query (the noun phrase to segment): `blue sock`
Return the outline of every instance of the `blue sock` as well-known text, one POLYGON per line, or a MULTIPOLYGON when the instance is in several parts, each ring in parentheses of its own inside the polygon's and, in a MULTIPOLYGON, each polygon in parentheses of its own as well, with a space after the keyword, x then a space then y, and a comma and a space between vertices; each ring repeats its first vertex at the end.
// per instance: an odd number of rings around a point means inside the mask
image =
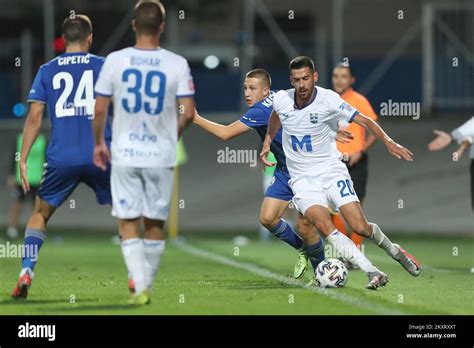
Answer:
POLYGON ((318 243, 311 245, 307 245, 306 248, 306 253, 312 265, 314 270, 315 270, 319 263, 325 259, 325 257, 324 244, 322 238, 318 243))
POLYGON ((268 229, 271 233, 281 240, 285 242, 297 250, 302 248, 303 244, 303 241, 300 236, 296 234, 294 230, 291 227, 285 220, 281 219, 279 223, 272 229, 268 229))
POLYGON ((43 243, 44 237, 44 233, 40 230, 32 228, 26 228, 25 234, 24 249, 24 256, 22 259, 22 269, 28 268, 33 271, 35 266, 37 262, 39 251, 43 243))

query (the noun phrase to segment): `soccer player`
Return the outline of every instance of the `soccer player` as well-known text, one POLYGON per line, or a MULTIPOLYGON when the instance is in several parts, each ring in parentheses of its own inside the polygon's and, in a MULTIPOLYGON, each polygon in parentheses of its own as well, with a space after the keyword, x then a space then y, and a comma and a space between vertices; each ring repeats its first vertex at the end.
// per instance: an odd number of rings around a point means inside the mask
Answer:
POLYGON ((282 125, 283 128, 283 146, 291 179, 290 184, 294 194, 293 202, 298 209, 327 239, 340 254, 363 270, 368 275, 369 281, 366 288, 374 290, 388 283, 388 276, 375 267, 355 245, 351 240, 337 230, 331 220, 328 207, 339 209, 352 231, 372 240, 405 268, 411 275, 416 276, 420 273, 419 265, 415 258, 402 249, 399 245, 393 244, 376 223, 368 223, 362 210, 346 166, 341 160, 341 153, 336 149, 335 135, 340 121, 355 122, 372 132, 378 139, 382 140, 390 154, 397 158, 412 161, 412 153, 392 140, 371 118, 365 116, 341 99, 339 95, 333 91, 316 86, 318 74, 310 57, 301 56, 293 59, 290 63, 290 79, 293 89, 280 91, 273 97, 273 110, 260 157, 265 165, 274 165, 266 160, 272 141, 282 125))
POLYGON ((150 292, 159 267, 161 257, 165 248, 163 226, 168 217, 173 183, 173 168, 176 162, 176 150, 179 136, 192 121, 195 109, 193 80, 186 59, 172 52, 160 47, 160 37, 164 29, 165 9, 161 3, 150 1, 141 1, 135 7, 132 23, 132 28, 136 36, 135 45, 109 54, 101 71, 95 90, 98 95, 95 107, 95 118, 93 122, 95 143, 94 162, 99 168, 105 170, 110 154, 104 138, 104 131, 106 112, 112 98, 114 107, 113 136, 111 150, 112 171, 111 176, 112 200, 112 215, 119 219, 119 229, 124 260, 133 284, 134 294, 130 300, 131 304, 143 305, 150 302, 150 292), (145 226, 145 238, 141 240, 139 231, 142 218, 145 226), (179 119, 177 101, 180 105, 179 119))
MULTIPOLYGON (((271 145, 271 150, 276 159, 276 167, 271 184, 266 191, 260 213, 260 222, 265 227, 276 237, 288 244, 299 252, 299 257, 294 269, 294 277, 298 279, 302 277, 307 268, 307 259, 308 257, 314 269, 324 258, 324 246, 315 229, 303 215, 299 214, 297 224, 298 235, 282 217, 286 210, 293 196, 291 189, 288 184, 289 176, 284 152, 282 146, 281 131, 278 131, 271 145)), ((226 141, 254 129, 262 140, 267 132, 268 121, 272 111, 272 100, 275 92, 271 90, 271 79, 269 73, 263 69, 255 69, 247 72, 243 87, 246 103, 250 109, 238 120, 228 125, 223 125, 207 120, 196 112, 194 123, 215 136, 226 141)), ((337 138, 341 141, 348 141, 349 132, 341 132, 337 138)))
POLYGON ((470 151, 469 155, 471 159, 470 169, 471 183, 471 200, 472 210, 474 211, 474 139, 474 117, 471 118, 460 126, 449 133, 439 130, 434 130, 434 132, 437 136, 433 141, 429 143, 428 148, 431 151, 438 151, 443 149, 449 145, 454 139, 460 145, 456 152, 457 157, 460 158, 468 147, 470 147, 470 151))
MULTIPOLYGON (((350 175, 353 181, 355 191, 362 206, 366 193, 366 189, 368 174, 368 152, 372 147, 376 141, 376 137, 370 133, 366 136, 365 128, 354 122, 348 124, 347 129, 353 134, 355 139, 349 143, 345 144, 341 143, 336 144, 338 151, 342 153, 350 175)), ((365 115, 377 122, 377 117, 370 103, 366 97, 356 91, 352 87, 355 82, 355 76, 352 67, 344 63, 340 63, 333 69, 332 80, 334 91, 338 93, 342 99, 365 115)), ((333 216, 333 222, 338 229, 349 237, 360 248, 362 244, 363 238, 358 234, 347 231, 344 221, 338 213, 333 216)))
MULTIPOLYGON (((86 15, 76 15, 63 20, 63 37, 66 43, 66 52, 40 67, 28 97, 30 110, 24 127, 19 166, 22 185, 25 192, 30 191, 27 163, 29 154, 40 130, 45 105, 48 106, 52 132, 46 155, 47 162, 37 196, 33 213, 28 222, 25 233, 25 251, 29 251, 22 260, 22 269, 17 283, 12 293, 13 298, 26 298, 33 278, 39 250, 42 246, 48 221, 56 210, 70 195, 80 183, 84 183, 94 190, 99 204, 111 204, 109 166, 102 171, 95 167, 92 162, 93 140, 91 122, 95 100, 93 88, 104 60, 103 58, 88 53, 92 42, 92 23, 86 15)), ((107 122, 105 144, 109 144, 111 136, 110 128, 107 122)))

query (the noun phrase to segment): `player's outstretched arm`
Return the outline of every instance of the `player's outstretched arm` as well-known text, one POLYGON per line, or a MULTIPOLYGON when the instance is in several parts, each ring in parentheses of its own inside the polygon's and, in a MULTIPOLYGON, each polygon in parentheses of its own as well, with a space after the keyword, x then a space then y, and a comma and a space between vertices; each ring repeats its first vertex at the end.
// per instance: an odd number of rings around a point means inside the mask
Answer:
POLYGON ((390 154, 399 159, 404 159, 408 161, 412 161, 413 153, 409 150, 401 145, 392 140, 378 124, 369 117, 363 115, 359 113, 354 117, 353 121, 358 124, 365 128, 373 134, 378 139, 382 140, 390 154))
POLYGON ((438 151, 443 149, 450 144, 451 144, 452 140, 453 140, 452 137, 449 133, 439 130, 434 129, 433 133, 436 134, 436 138, 428 144, 428 149, 431 151, 438 151))
MULTIPOLYGON (((434 130, 434 133, 437 135, 435 139, 428 144, 428 149, 431 151, 438 151, 443 149, 453 142, 454 138, 451 134, 440 130, 434 130)), ((457 150, 453 153, 457 158, 461 158, 468 147, 472 145, 473 141, 473 136, 468 136, 466 137, 460 137, 456 139, 460 145, 457 150)))
POLYGON ((192 123, 194 118, 195 104, 193 97, 187 97, 185 98, 178 98, 179 109, 178 130, 178 136, 180 136, 187 127, 192 123))
POLYGON ((95 147, 94 145, 93 160, 94 164, 101 169, 105 171, 107 168, 107 164, 110 160, 110 153, 104 138, 104 132, 106 124, 107 112, 110 102, 111 98, 106 96, 97 96, 95 106, 93 122, 92 123, 94 139, 95 147))
POLYGON ((473 142, 474 134, 474 116, 459 127, 454 130, 450 133, 435 129, 433 132, 436 134, 436 138, 428 144, 428 149, 431 151, 438 151, 443 149, 453 142, 455 139, 461 146, 457 151, 458 153, 460 149, 462 153, 468 145, 473 142))
POLYGON ((27 117, 23 131, 23 133, 21 149, 19 165, 20 169, 20 177, 22 182, 22 186, 25 193, 30 190, 27 172, 27 162, 28 156, 33 145, 39 133, 41 126, 45 103, 33 102, 30 105, 30 110, 27 117))
POLYGON ((276 134, 281 127, 281 122, 279 117, 277 113, 273 111, 270 117, 267 131, 260 155, 260 158, 265 165, 266 166, 275 166, 275 163, 267 160, 267 156, 270 151, 270 146, 276 134))
POLYGON ((207 119, 198 114, 197 109, 195 112, 194 123, 209 133, 217 137, 222 140, 226 141, 246 132, 251 129, 238 120, 234 122, 229 125, 224 125, 214 122, 207 119))

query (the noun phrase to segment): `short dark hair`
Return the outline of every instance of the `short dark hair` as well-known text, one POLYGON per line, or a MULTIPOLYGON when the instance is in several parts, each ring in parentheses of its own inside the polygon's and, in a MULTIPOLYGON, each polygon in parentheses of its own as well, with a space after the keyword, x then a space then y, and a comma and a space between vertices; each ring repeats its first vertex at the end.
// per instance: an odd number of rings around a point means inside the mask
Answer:
POLYGON ((314 61, 309 57, 307 56, 298 56, 291 60, 289 64, 289 69, 291 70, 295 70, 307 67, 311 68, 310 69, 313 73, 316 69, 314 61))
POLYGON ((165 17, 164 6, 158 1, 141 1, 136 4, 133 16, 133 18, 135 21, 135 26, 137 33, 142 34, 149 35, 153 35, 158 33, 160 27, 163 22, 165 17))
POLYGON ((67 17, 63 23, 63 34, 67 42, 75 43, 76 42, 84 42, 87 38, 92 32, 92 23, 88 16, 80 14, 75 15, 67 17))
POLYGON ((256 78, 261 79, 269 88, 271 85, 271 78, 269 73, 264 69, 258 68, 259 69, 254 69, 250 71, 246 74, 246 78, 256 78))
POLYGON ((341 62, 337 64, 335 68, 347 68, 350 73, 351 77, 355 77, 355 75, 354 71, 352 67, 349 63, 343 62, 341 62))

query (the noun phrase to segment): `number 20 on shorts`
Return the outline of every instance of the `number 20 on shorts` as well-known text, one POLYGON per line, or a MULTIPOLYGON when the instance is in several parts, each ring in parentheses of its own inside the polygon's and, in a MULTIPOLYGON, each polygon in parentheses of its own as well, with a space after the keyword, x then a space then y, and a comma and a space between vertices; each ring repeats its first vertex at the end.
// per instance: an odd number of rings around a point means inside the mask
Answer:
POLYGON ((345 179, 347 180, 339 180, 337 183, 337 185, 340 190, 341 197, 345 197, 351 195, 355 195, 355 193, 353 189, 349 180, 350 179, 345 179))

